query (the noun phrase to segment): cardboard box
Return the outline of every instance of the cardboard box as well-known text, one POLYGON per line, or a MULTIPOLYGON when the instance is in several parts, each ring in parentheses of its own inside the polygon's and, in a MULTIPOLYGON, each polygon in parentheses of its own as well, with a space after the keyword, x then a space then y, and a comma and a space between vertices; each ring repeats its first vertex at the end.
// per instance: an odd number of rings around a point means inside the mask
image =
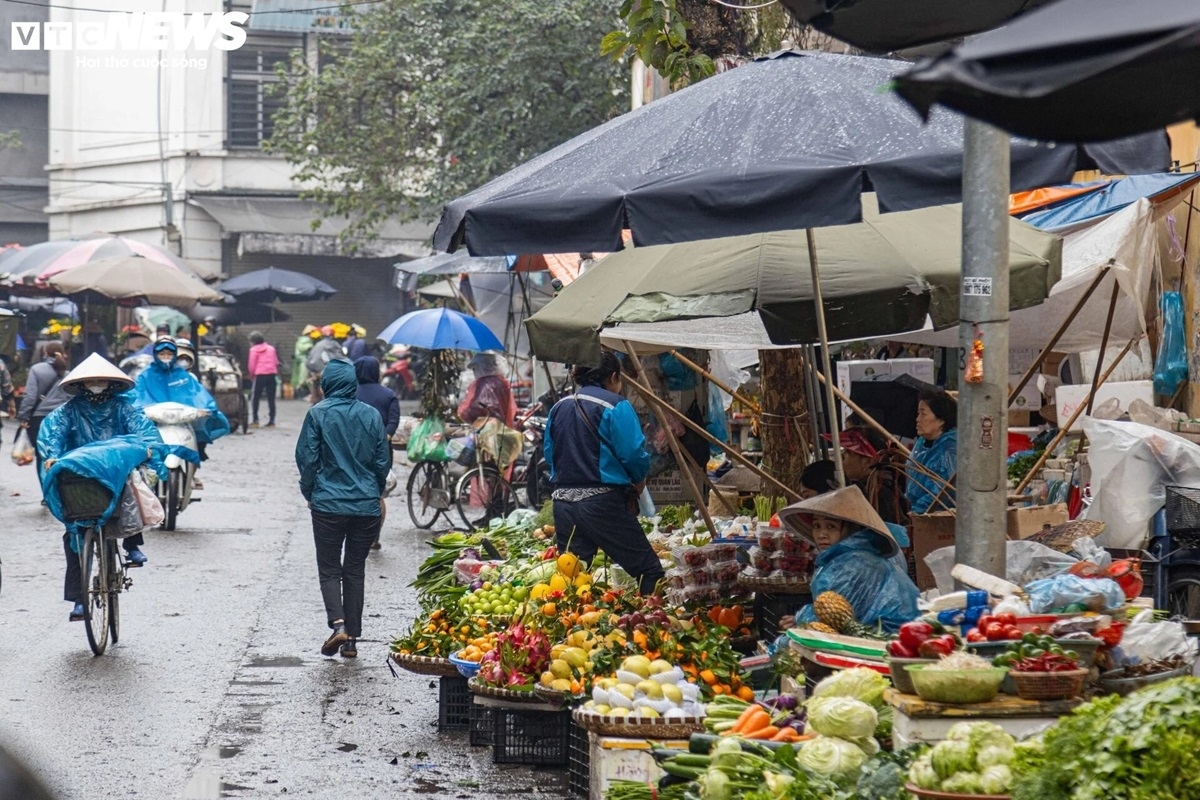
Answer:
MULTIPOLYGON (((1036 379, 1031 379, 1022 389, 1022 390, 1010 405, 1010 411, 1036 411, 1043 405, 1041 396, 1036 379)), ((1008 381, 1009 393, 1019 382, 1022 375, 1010 375, 1008 381)))
MULTIPOLYGON (((891 374, 893 361, 879 360, 853 360, 838 362, 836 367, 837 377, 837 386, 847 397, 851 396, 853 382, 867 379, 876 375, 891 374)), ((842 405, 842 416, 843 420, 852 413, 850 407, 842 405)))
MULTIPOLYGON (((1117 398, 1122 410, 1128 410, 1130 404, 1133 400, 1140 399, 1151 405, 1154 404, 1153 382, 1149 380, 1142 381, 1108 382, 1098 388, 1094 402, 1093 408, 1100 405, 1110 398, 1117 398)), ((1071 384, 1059 386, 1055 394, 1056 415, 1060 425, 1065 425, 1077 408, 1084 403, 1090 388, 1090 384, 1071 384)))
MULTIPOLYGON (((912 516, 912 546, 916 564, 917 586, 922 591, 937 587, 934 577, 925 562, 925 557, 935 550, 955 544, 956 516, 949 512, 942 511, 934 513, 912 516)), ((1067 522, 1069 518, 1066 503, 1052 505, 1009 508, 1007 515, 1007 534, 1009 539, 1025 539, 1041 531, 1045 525, 1053 526, 1067 522)))
MULTIPOLYGON (((695 505, 693 497, 688 486, 684 481, 680 469, 676 467, 648 480, 647 485, 651 498, 656 505, 678 505, 684 503, 695 505)), ((702 488, 703 480, 698 470, 688 462, 696 483, 702 488)))

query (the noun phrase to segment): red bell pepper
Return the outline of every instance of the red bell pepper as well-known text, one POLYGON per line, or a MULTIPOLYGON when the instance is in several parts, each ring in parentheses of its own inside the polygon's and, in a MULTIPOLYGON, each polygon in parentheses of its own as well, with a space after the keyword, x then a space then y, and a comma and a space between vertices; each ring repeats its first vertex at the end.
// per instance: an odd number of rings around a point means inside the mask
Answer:
POLYGON ((917 652, 906 647, 899 639, 888 642, 887 649, 887 654, 895 658, 917 658, 917 652))
POLYGON ((899 640, 908 650, 916 652, 925 641, 933 637, 935 633, 932 625, 922 621, 915 621, 903 624, 899 630, 899 640))
POLYGON ((936 658, 950 655, 954 650, 957 643, 953 635, 946 634, 944 635, 932 638, 922 643, 918 650, 919 656, 927 658, 936 658))

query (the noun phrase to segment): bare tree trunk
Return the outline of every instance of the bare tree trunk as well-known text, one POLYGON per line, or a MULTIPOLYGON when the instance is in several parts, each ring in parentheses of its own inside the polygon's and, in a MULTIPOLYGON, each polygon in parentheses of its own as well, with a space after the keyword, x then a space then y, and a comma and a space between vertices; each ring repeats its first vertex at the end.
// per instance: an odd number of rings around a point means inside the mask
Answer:
MULTIPOLYGON (((806 456, 810 449, 807 442, 807 427, 805 395, 799 360, 795 351, 784 349, 760 350, 760 377, 762 393, 762 440, 764 453, 763 466, 765 471, 796 491, 801 488, 800 473, 806 465, 806 456)), ((763 493, 769 496, 778 496, 781 492, 764 482, 763 493)))

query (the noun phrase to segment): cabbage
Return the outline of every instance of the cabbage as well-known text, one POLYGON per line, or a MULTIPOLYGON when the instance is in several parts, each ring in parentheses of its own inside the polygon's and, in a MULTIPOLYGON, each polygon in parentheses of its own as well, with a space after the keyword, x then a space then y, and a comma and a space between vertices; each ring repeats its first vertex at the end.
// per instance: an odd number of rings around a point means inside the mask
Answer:
POLYGON ((858 745, 833 736, 820 736, 803 745, 796 755, 799 765, 815 773, 837 779, 855 776, 861 767, 869 759, 858 745))
POLYGON ((986 722, 971 723, 967 738, 977 752, 989 746, 1000 746, 1010 750, 1015 746, 1015 739, 1002 728, 992 723, 986 722))
POLYGON ((875 756, 880 752, 881 748, 877 740, 872 737, 860 738, 849 740, 861 748, 869 758, 875 756))
POLYGON ((919 788, 924 789, 935 790, 939 788, 942 780, 933 767, 931 761, 931 754, 927 752, 914 761, 909 770, 909 780, 919 788))
POLYGON ((994 765, 986 768, 979 774, 979 783, 982 792, 986 794, 1007 794, 1013 781, 1013 776, 1010 768, 1005 765, 994 765))
POLYGON ((833 696, 813 698, 808 704, 807 725, 819 734, 847 739, 862 739, 872 737, 878 724, 878 715, 875 709, 866 703, 849 697, 833 696))
POLYGON ((964 741, 947 740, 937 744, 931 752, 932 765, 940 777, 947 779, 959 772, 973 772, 975 768, 974 756, 970 744, 964 741))
POLYGON ((976 768, 981 771, 991 766, 998 765, 1007 765, 1011 763, 1015 754, 1015 745, 992 744, 979 749, 976 755, 976 768))
POLYGON ((957 772, 943 782, 941 788, 942 792, 965 794, 982 794, 980 779, 980 775, 973 772, 957 772))
POLYGON ((887 679, 872 669, 860 667, 840 671, 820 681, 814 689, 813 698, 832 696, 854 698, 877 708, 883 707, 883 692, 890 685, 887 679))
POLYGON ((972 728, 975 723, 967 722, 958 722, 951 726, 946 735, 945 740, 950 741, 971 741, 971 732, 972 728))

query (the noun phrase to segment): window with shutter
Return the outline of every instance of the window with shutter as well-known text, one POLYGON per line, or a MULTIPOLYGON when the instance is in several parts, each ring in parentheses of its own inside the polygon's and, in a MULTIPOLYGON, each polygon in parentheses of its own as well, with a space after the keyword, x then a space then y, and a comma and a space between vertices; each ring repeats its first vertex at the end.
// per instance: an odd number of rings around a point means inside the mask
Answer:
POLYGON ((228 52, 228 122, 227 141, 228 147, 258 149, 273 133, 273 114, 286 104, 286 97, 269 90, 280 81, 276 72, 278 65, 288 66, 292 52, 305 46, 303 36, 272 36, 250 35, 242 48, 228 52))

